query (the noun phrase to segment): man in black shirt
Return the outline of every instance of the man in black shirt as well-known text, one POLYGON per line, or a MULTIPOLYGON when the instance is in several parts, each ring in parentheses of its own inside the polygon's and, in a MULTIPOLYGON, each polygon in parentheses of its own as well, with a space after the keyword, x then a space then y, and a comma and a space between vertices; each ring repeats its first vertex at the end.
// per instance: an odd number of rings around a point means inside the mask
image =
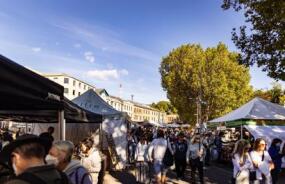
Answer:
POLYGON ((178 179, 183 178, 184 178, 185 171, 186 167, 186 155, 188 147, 187 141, 184 139, 184 135, 183 133, 179 133, 177 142, 175 144, 175 152, 174 156, 175 160, 175 166, 177 177, 178 179))
POLYGON ((52 136, 54 132, 54 127, 50 127, 52 126, 48 127, 48 128, 47 132, 45 132, 41 134, 40 135, 41 138, 47 139, 50 143, 51 145, 53 143, 54 139, 54 137, 52 136))

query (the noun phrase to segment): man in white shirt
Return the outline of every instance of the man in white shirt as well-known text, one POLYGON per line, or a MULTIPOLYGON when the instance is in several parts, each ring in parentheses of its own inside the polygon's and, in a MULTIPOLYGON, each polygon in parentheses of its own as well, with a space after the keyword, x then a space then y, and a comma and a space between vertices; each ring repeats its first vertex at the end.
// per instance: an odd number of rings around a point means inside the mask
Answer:
POLYGON ((157 133, 157 138, 152 141, 149 147, 148 152, 148 156, 153 163, 154 171, 156 178, 157 184, 165 184, 166 180, 166 175, 167 169, 165 165, 163 164, 163 160, 167 147, 167 141, 164 137, 164 133, 163 130, 158 130, 157 133))

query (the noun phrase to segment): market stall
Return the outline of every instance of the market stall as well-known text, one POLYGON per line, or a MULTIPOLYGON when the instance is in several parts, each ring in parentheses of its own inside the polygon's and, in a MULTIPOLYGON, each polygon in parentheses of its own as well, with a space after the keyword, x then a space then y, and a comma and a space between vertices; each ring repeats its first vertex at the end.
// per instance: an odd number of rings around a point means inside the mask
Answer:
MULTIPOLYGON (((56 83, 24 67, 1 55, 0 56, 0 85, 1 83, 0 92, 0 121, 24 122, 47 127, 41 131, 46 131, 48 126, 54 125, 57 131, 56 136, 57 139, 65 139, 65 122, 70 123, 102 123, 102 116, 85 110, 76 105, 67 99, 64 98, 63 93, 63 87, 56 83)), ((35 133, 34 131, 29 133, 35 133)))
POLYGON ((285 108, 277 104, 272 103, 260 98, 255 98, 250 101, 239 108, 223 116, 208 122, 208 127, 217 127, 221 126, 228 127, 233 127, 240 132, 237 133, 241 136, 238 138, 244 138, 244 131, 248 131, 255 139, 261 137, 267 141, 267 145, 271 143, 272 139, 277 138, 282 138, 283 141, 285 141, 285 108))
POLYGON ((114 156, 118 158, 112 158, 115 164, 119 169, 124 168, 127 162, 127 130, 128 118, 127 114, 116 110, 102 99, 93 89, 87 91, 80 96, 74 99, 73 102, 85 109, 92 112, 99 114, 103 116, 102 129, 104 134, 101 136, 102 142, 102 149, 107 150, 111 148, 111 153, 114 146, 115 151, 114 156))

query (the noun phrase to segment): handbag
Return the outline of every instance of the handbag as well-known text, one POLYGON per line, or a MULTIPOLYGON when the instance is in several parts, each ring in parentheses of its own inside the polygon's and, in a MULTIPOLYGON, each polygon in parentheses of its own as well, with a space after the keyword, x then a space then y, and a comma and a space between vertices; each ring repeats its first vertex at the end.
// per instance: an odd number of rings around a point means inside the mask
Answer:
POLYGON ((250 181, 254 181, 258 178, 256 176, 256 171, 250 171, 249 173, 249 177, 250 181))
POLYGON ((237 173, 235 179, 235 183, 240 184, 248 184, 250 183, 249 176, 249 170, 245 169, 247 170, 242 170, 237 173))

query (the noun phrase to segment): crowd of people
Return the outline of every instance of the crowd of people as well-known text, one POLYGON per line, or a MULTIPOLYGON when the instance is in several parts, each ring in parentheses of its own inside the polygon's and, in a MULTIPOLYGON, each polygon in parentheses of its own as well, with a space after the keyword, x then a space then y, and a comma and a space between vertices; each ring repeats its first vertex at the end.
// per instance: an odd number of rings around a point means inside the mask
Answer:
MULTIPOLYGON (((149 179, 154 177, 156 183, 161 184, 166 183, 166 174, 173 166, 176 173, 177 179, 185 179, 185 169, 189 164, 191 179, 187 182, 196 183, 196 175, 198 170, 199 183, 204 183, 204 167, 209 166, 212 161, 219 163, 223 154, 223 149, 225 134, 222 132, 205 132, 201 133, 192 131, 177 129, 166 129, 144 128, 140 127, 129 132, 128 138, 129 144, 129 162, 137 165, 137 181, 141 183, 146 183, 149 179)), ((254 139, 246 130, 242 137, 236 133, 237 139, 230 155, 233 166, 233 172, 232 183, 237 184, 245 184, 249 183, 260 184, 264 183, 269 184, 276 184, 281 170, 282 159, 285 155, 285 147, 281 150, 282 140, 278 138, 273 139, 270 147, 266 148, 266 141, 261 138, 254 139)))
POLYGON ((53 135, 54 131, 54 127, 49 127, 47 131, 39 135, 40 136, 29 134, 18 135, 18 132, 9 132, 7 128, 1 132, 0 147, 1 145, 0 160, 0 183, 15 184, 77 184, 103 184, 104 171, 103 167, 104 163, 104 156, 96 144, 95 145, 94 137, 89 137, 83 140, 76 146, 70 141, 54 141, 53 135))
POLYGON ((148 171, 148 177, 137 177, 138 182, 143 183, 148 182, 149 179, 154 177, 156 183, 161 184, 166 183, 166 174, 171 167, 175 166, 175 170, 177 179, 185 179, 185 173, 187 165, 190 165, 191 171, 191 183, 196 183, 196 173, 198 170, 198 174, 200 183, 204 183, 204 172, 203 167, 210 164, 210 160, 215 158, 218 159, 219 151, 222 144, 220 134, 215 135, 210 132, 203 133, 195 133, 195 131, 191 131, 178 129, 167 129, 145 128, 139 127, 138 129, 134 129, 128 133, 128 144, 129 162, 132 163, 137 164, 138 172, 138 176, 144 176, 147 174, 139 172, 143 172, 148 171), (211 149, 215 150, 211 154, 211 149))
POLYGON ((232 160, 234 169, 233 176, 233 183, 254 183, 276 184, 278 180, 279 175, 281 171, 282 157, 285 157, 285 148, 281 149, 282 140, 278 138, 273 139, 269 149, 266 149, 267 144, 265 139, 261 138, 257 138, 254 142, 253 146, 247 141, 242 139, 237 142, 232 156, 232 160))
MULTIPOLYGON (((15 184, 27 184, 31 183, 48 184, 52 183, 73 184, 103 184, 105 161, 106 157, 99 148, 93 136, 83 139, 79 144, 75 145, 70 141, 55 141, 53 135, 54 131, 54 127, 50 127, 44 132, 38 136, 30 134, 24 134, 21 129, 15 132, 11 132, 6 129, 1 130, 0 137, 0 183, 15 184)), ((221 162, 221 160, 225 138, 225 133, 218 131, 203 131, 174 128, 167 129, 163 128, 147 127, 138 127, 129 131, 127 136, 128 144, 128 161, 131 165, 135 165, 135 175, 138 183, 150 183, 165 184, 167 180, 167 172, 173 170, 176 174, 178 180, 184 180, 190 183, 196 183, 197 178, 200 183, 204 183, 204 167, 217 162, 221 162), (190 177, 185 177, 187 167, 190 167, 190 177)), ((253 139, 249 132, 245 131, 243 136, 236 140, 231 155, 230 153, 233 166, 233 172, 232 183, 239 184, 245 184, 249 183, 260 184, 276 184, 281 170, 282 159, 285 155, 285 147, 282 148, 283 141, 278 138, 273 139, 270 146, 266 146, 268 141, 262 138, 253 139)))

